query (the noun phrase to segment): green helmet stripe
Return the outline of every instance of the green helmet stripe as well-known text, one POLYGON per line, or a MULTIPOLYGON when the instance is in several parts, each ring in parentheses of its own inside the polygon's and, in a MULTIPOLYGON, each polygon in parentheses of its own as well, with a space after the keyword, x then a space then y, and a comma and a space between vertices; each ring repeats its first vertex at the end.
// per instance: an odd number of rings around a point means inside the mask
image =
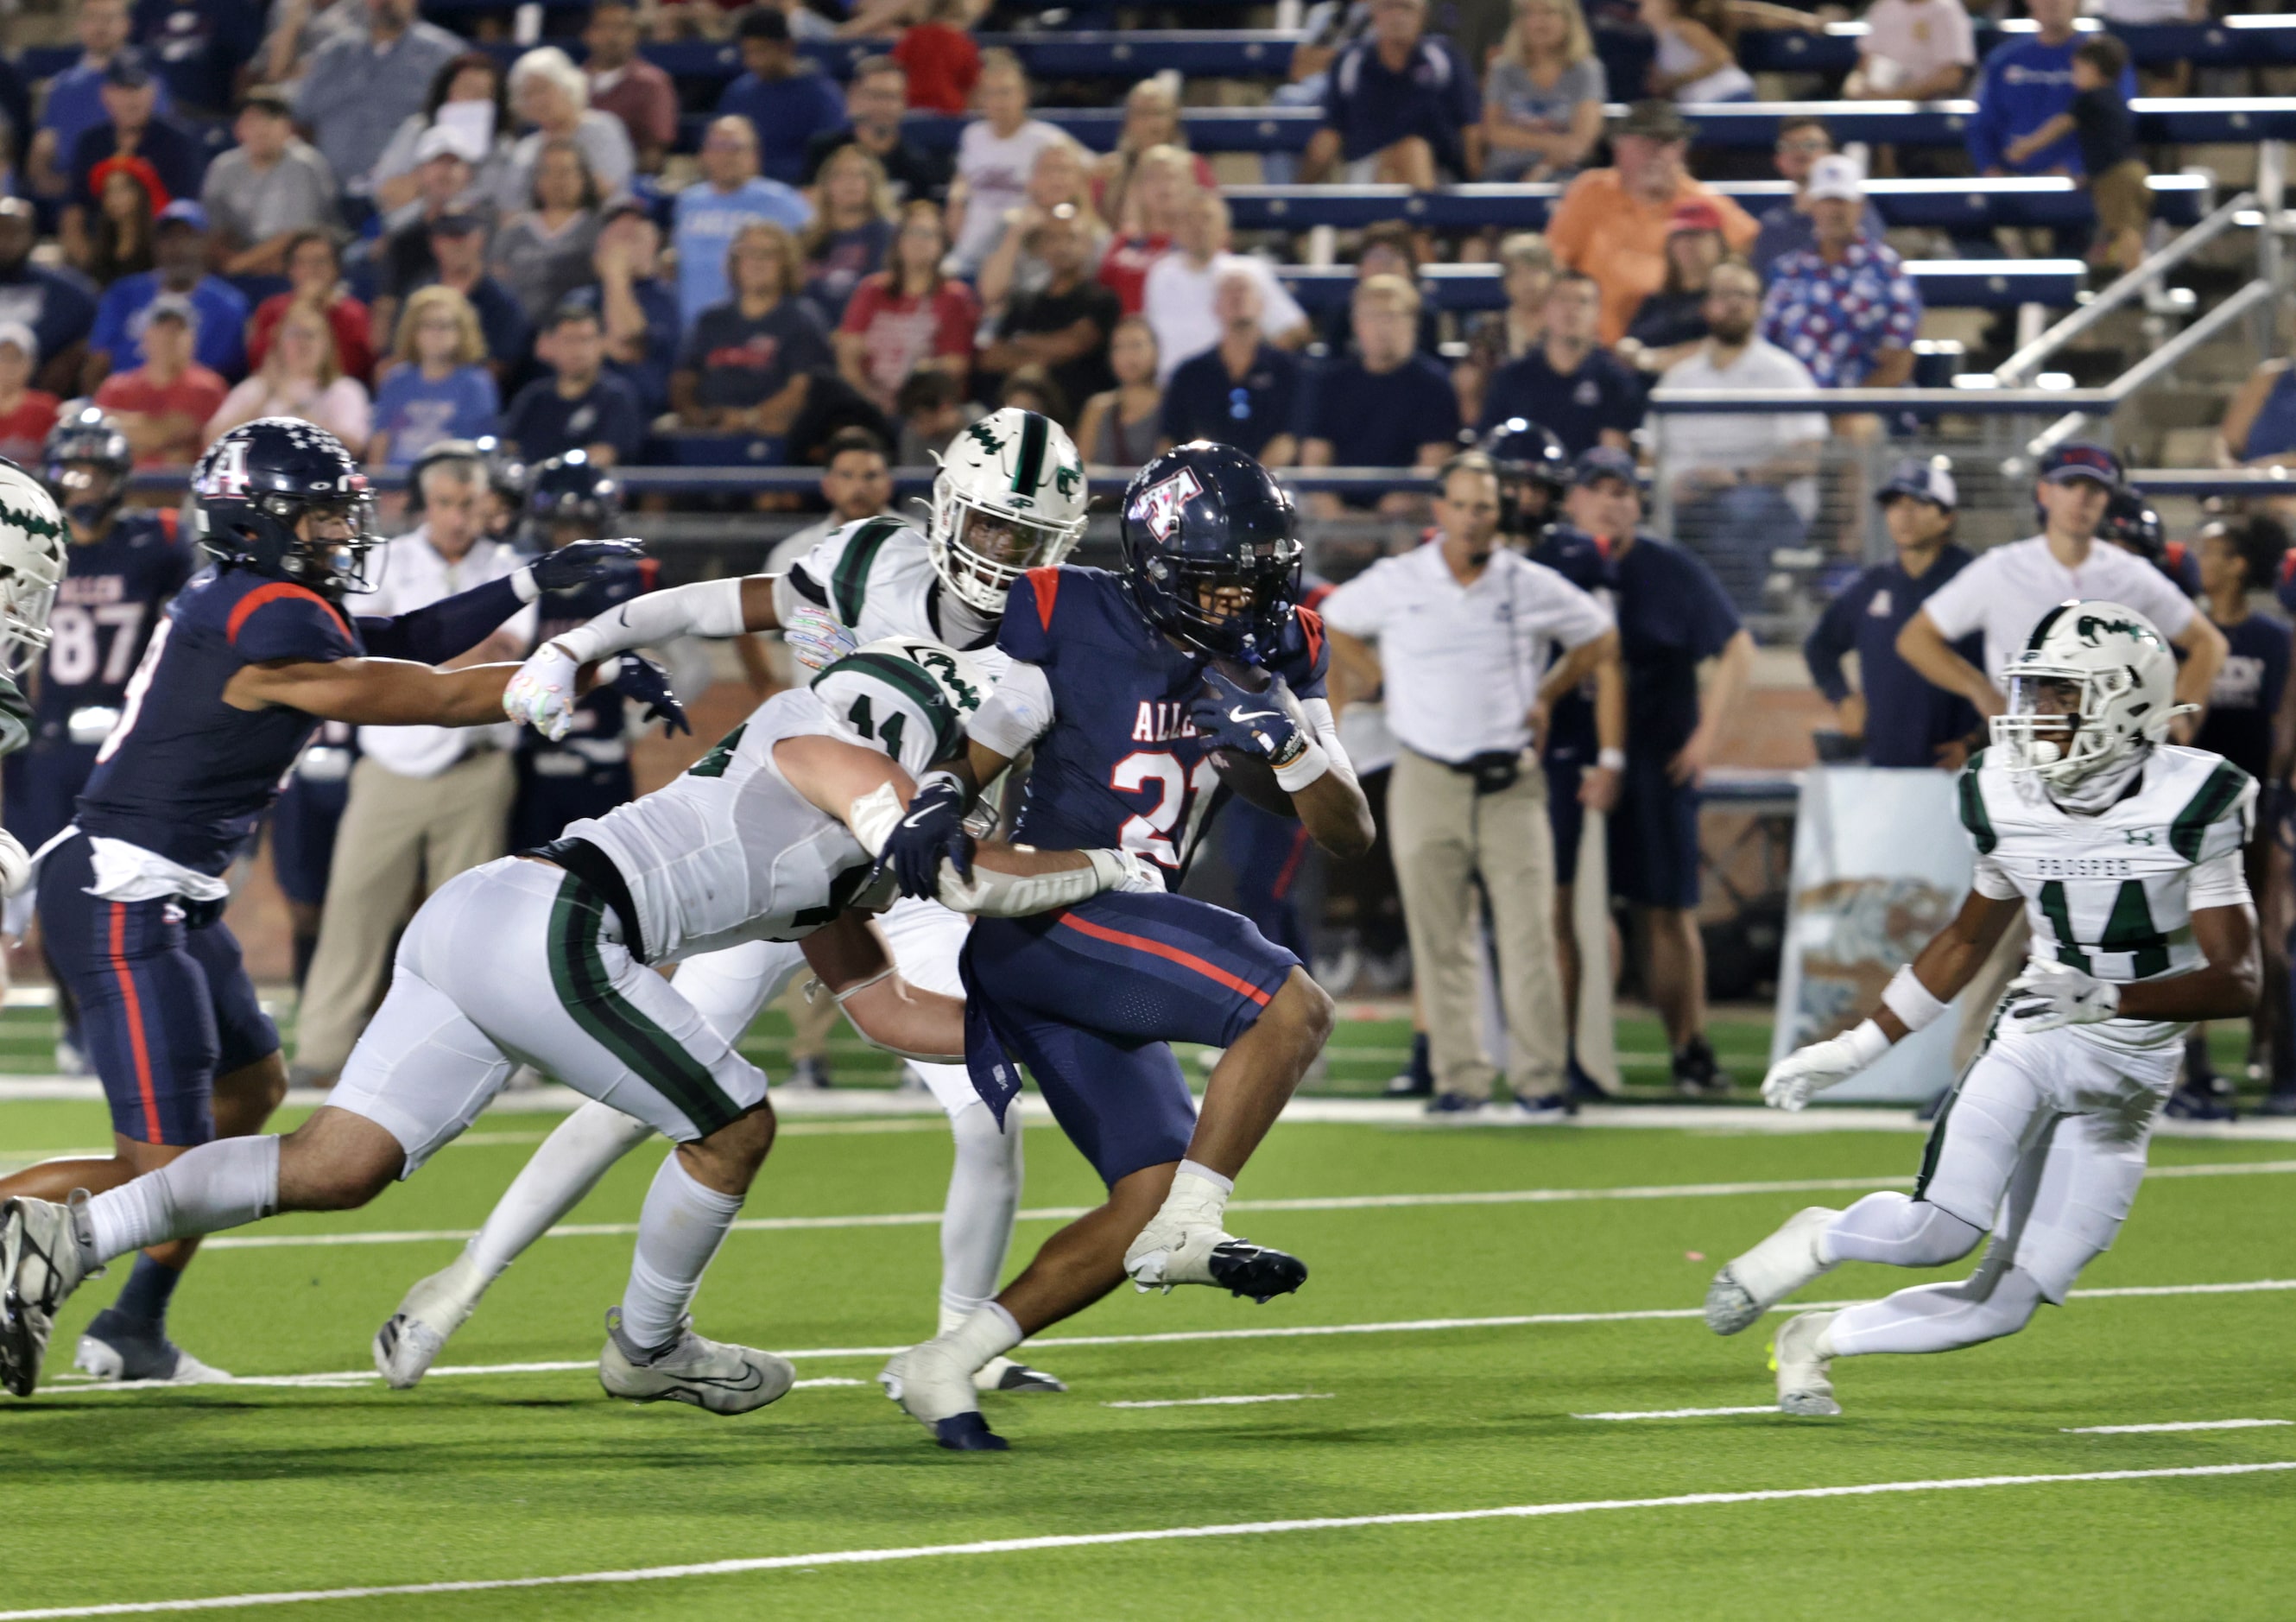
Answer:
POLYGON ((881 517, 866 521, 851 537, 833 570, 831 583, 832 603, 843 624, 857 628, 863 612, 868 580, 875 560, 885 542, 903 527, 898 519, 881 517))
POLYGON ((2032 631, 2025 646, 2026 652, 2037 652, 2041 648, 2046 637, 2057 622, 2075 604, 2070 602, 2058 605, 2043 616, 2032 631))
POLYGON ((1018 463, 1012 487, 1014 493, 1033 496, 1044 475, 1044 463, 1048 440, 1048 420, 1039 413, 1030 412, 1025 416, 1018 463))

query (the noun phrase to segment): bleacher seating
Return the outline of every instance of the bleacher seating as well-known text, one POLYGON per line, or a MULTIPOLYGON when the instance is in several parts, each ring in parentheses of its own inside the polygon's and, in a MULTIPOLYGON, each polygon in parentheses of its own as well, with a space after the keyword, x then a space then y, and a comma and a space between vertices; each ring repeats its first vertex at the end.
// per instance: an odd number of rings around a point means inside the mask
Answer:
MULTIPOLYGON (((1928 308, 2011 308, 2028 303, 2063 307, 2073 303, 2087 268, 2078 259, 1911 260, 1905 264, 1928 308)), ((1439 309, 1458 311, 1498 309, 1505 303, 1501 268, 1494 264, 1438 264, 1423 268, 1419 277, 1423 294, 1439 309)), ((1350 299, 1357 275, 1352 266, 1321 268, 1286 266, 1275 269, 1280 280, 1306 309, 1315 313, 1337 308, 1350 299)))

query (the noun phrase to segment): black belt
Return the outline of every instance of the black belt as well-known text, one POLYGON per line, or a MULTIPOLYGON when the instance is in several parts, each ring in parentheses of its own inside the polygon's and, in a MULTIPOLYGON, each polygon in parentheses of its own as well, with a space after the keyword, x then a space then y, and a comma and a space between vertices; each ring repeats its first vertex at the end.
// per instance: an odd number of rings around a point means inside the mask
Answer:
POLYGON ((626 947, 639 962, 647 960, 639 916, 625 878, 610 857, 593 843, 579 837, 565 837, 517 853, 549 860, 577 877, 598 894, 620 921, 626 947))
POLYGON ((1522 751, 1494 751, 1477 753, 1463 761, 1454 762, 1430 756, 1425 757, 1454 772, 1472 778, 1476 796, 1505 791, 1513 787, 1521 774, 1522 751))

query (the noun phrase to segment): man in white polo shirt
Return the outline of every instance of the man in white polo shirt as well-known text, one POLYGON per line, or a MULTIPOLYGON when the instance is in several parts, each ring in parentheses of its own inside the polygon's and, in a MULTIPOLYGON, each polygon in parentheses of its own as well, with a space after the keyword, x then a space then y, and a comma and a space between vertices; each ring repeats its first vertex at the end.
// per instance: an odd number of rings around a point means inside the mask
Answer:
MULTIPOLYGON (((1434 1113, 1472 1112, 1490 1099, 1496 1069, 1480 1042, 1477 879, 1488 902, 1509 1040, 1507 1081, 1517 1105, 1536 1116, 1561 1116, 1566 1032, 1553 928, 1554 857, 1538 747, 1552 703, 1618 655, 1618 636, 1609 612, 1560 574, 1498 545, 1499 484, 1495 465, 1481 453, 1465 454, 1443 469, 1435 539, 1404 556, 1383 560, 1331 594, 1320 606, 1333 647, 1335 687, 1354 696, 1384 685, 1387 722, 1401 746, 1388 796, 1389 828, 1435 1076, 1434 1113)), ((1618 706, 1597 722, 1605 761, 1623 759, 1624 712, 1618 706)))
MULTIPOLYGON (((2177 588, 2149 563, 2095 537, 2111 498, 2123 484, 2122 466, 2112 450, 2095 443, 2071 440, 2052 450, 2042 460, 2035 493, 2046 523, 2042 534, 1986 551, 1933 594, 1899 632, 1896 652, 1933 685, 1966 697, 1985 719, 2004 712, 2003 671, 2022 649, 2034 627, 2051 608, 2071 598, 2121 602, 2147 616, 2185 655, 2177 668, 2177 701, 2203 705, 2228 647, 2224 636, 2177 588), (1972 666, 1948 645, 1972 633, 1982 633, 1984 669, 1972 666)), ((1957 1069, 1972 1058, 1999 996, 2022 961, 2030 935, 2021 918, 1965 993, 1955 1063, 1957 1069)), ((2178 721, 2177 742, 2191 737, 2187 716, 2178 721)))

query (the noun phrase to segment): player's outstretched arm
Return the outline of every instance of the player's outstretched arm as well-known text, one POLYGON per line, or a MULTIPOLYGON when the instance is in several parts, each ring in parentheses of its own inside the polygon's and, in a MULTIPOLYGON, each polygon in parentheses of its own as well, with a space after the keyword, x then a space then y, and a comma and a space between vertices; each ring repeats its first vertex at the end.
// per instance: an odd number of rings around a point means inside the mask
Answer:
POLYGON ((487 724, 501 720, 504 686, 521 667, 507 663, 480 664, 447 671, 427 664, 363 656, 330 662, 283 661, 242 666, 226 687, 224 699, 234 708, 251 711, 270 707, 291 708, 324 720, 376 725, 424 724, 451 726, 487 724))
POLYGON ((783 628, 783 618, 776 608, 776 589, 783 576, 755 575, 702 582, 644 594, 542 645, 512 678, 504 707, 512 720, 529 724, 552 739, 562 737, 571 722, 574 702, 579 695, 575 677, 582 666, 617 654, 645 646, 661 646, 685 635, 718 638, 783 628))
POLYGON ((896 970, 882 935, 866 917, 848 911, 804 939, 801 948, 819 980, 831 991, 858 1033, 873 1045, 922 1062, 958 1063, 964 1061, 964 1000, 910 986, 896 970))
POLYGON ((358 622, 364 646, 373 656, 442 664, 470 651, 545 592, 564 590, 593 580, 644 556, 643 542, 634 539, 579 540, 554 549, 505 576, 394 617, 361 616, 358 622))

